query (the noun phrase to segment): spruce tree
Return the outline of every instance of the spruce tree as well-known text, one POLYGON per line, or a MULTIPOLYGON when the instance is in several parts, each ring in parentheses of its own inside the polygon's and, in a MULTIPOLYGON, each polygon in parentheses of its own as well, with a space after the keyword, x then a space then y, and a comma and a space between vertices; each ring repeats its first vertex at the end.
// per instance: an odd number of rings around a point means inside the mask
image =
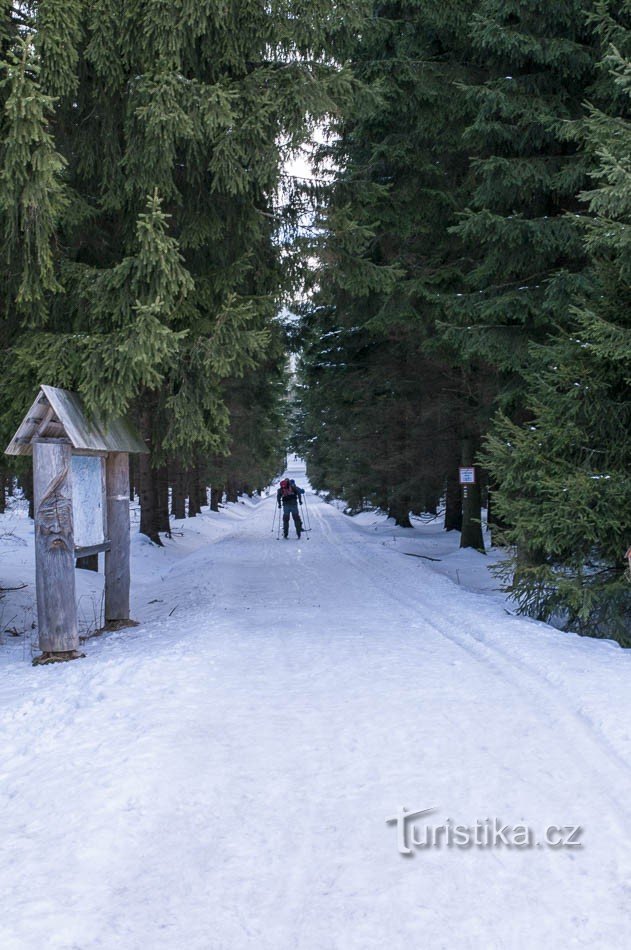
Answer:
POLYGON ((337 137, 323 156, 339 170, 325 197, 317 295, 303 322, 306 344, 303 365, 305 415, 300 421, 305 435, 310 478, 315 485, 346 498, 351 509, 376 504, 388 511, 399 525, 409 525, 409 511, 433 510, 449 475, 458 469, 461 421, 469 412, 461 365, 439 343, 436 325, 442 314, 442 295, 459 283, 457 241, 448 233, 467 174, 467 160, 460 141, 466 107, 456 82, 464 79, 465 26, 472 4, 400 2, 375 5, 372 20, 366 24, 348 56, 360 85, 351 108, 335 128, 337 137))
POLYGON ((528 342, 544 340, 552 327, 563 320, 576 294, 585 288, 588 277, 580 227, 570 212, 579 212, 578 192, 587 185, 589 161, 572 132, 574 122, 583 116, 583 101, 594 83, 598 41, 586 15, 591 4, 583 0, 547 2, 540 0, 481 0, 470 22, 471 53, 479 67, 477 79, 465 88, 475 114, 464 135, 470 156, 473 188, 470 203, 456 229, 470 261, 466 291, 456 298, 452 309, 453 329, 451 336, 463 352, 481 356, 502 373, 501 402, 512 411, 520 412, 520 374, 529 361, 528 342))
POLYGON ((90 409, 113 414, 132 408, 142 418, 146 437, 151 439, 154 473, 175 453, 184 463, 197 464, 200 454, 227 450, 231 423, 225 395, 232 382, 269 364, 273 321, 292 280, 282 245, 283 211, 277 198, 284 162, 324 111, 334 109, 346 87, 344 71, 334 57, 339 34, 354 27, 356 2, 281 0, 267 4, 189 0, 93 0, 38 0, 3 9, 0 174, 1 269, 7 302, 2 361, 3 427, 7 439, 42 381, 81 392, 90 409))
POLYGON ((0 164, 0 217, 3 227, 3 248, 8 267, 5 298, 9 314, 15 309, 31 324, 41 323, 45 312, 45 294, 58 292, 61 288, 55 274, 52 245, 54 234, 67 200, 62 175, 66 162, 57 150, 49 127, 55 99, 43 91, 39 79, 40 67, 33 49, 32 37, 17 35, 13 46, 7 50, 2 70, 3 100, 2 145, 0 164))
POLYGON ((579 297, 568 317, 568 332, 558 332, 550 342, 531 351, 528 400, 533 420, 519 427, 504 417, 487 448, 488 463, 502 485, 497 502, 509 524, 508 538, 516 547, 516 557, 505 565, 511 592, 525 612, 592 636, 614 637, 631 647, 631 589, 624 573, 624 556, 629 544, 628 527, 631 522, 631 400, 628 393, 631 380, 631 276, 629 234, 631 218, 631 3, 600 3, 592 20, 607 50, 602 64, 601 95, 608 91, 605 105, 590 107, 588 120, 582 124, 586 155, 592 160, 591 187, 580 195, 589 212, 580 216, 585 249, 592 263, 595 286, 591 293, 579 297))

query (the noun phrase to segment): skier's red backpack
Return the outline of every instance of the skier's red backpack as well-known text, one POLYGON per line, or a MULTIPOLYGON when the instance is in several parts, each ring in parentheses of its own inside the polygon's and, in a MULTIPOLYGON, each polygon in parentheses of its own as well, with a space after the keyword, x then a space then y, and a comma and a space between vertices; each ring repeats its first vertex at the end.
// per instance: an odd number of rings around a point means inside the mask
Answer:
POLYGON ((288 497, 294 495, 294 490, 289 479, 283 479, 280 483, 281 497, 288 497))

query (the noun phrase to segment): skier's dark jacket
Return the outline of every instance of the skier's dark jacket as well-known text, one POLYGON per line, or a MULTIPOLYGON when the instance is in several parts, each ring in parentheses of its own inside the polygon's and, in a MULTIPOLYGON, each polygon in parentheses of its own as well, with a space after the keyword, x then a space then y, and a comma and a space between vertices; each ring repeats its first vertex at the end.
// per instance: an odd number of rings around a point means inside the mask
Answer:
POLYGON ((302 503, 301 495, 304 494, 304 489, 299 488, 293 481, 290 482, 291 492, 288 494, 283 495, 280 486, 277 492, 277 501, 279 508, 282 501, 283 507, 290 508, 296 506, 299 501, 301 505, 302 503))

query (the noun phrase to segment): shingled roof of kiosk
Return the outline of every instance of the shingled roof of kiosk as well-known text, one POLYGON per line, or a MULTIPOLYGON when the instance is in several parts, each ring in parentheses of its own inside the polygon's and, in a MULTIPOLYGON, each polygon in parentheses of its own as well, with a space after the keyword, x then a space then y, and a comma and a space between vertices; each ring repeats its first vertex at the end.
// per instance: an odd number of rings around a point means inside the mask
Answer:
POLYGON ((36 399, 6 450, 6 455, 32 455, 32 443, 36 438, 68 439, 74 450, 99 453, 117 452, 132 453, 146 453, 148 449, 132 422, 124 417, 115 418, 106 423, 97 417, 88 415, 78 394, 43 384, 36 399))

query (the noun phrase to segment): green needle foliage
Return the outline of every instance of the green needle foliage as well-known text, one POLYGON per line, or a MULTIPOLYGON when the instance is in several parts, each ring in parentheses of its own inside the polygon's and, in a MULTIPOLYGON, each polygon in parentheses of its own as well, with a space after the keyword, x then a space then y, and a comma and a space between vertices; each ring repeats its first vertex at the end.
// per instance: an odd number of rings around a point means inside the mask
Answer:
POLYGON ((16 36, 14 43, 7 50, 0 77, 4 115, 0 175, 0 220, 2 224, 1 238, 6 262, 5 299, 10 311, 13 303, 30 324, 44 323, 46 314, 46 294, 59 292, 62 288, 56 277, 52 243, 55 232, 68 202, 62 175, 67 162, 56 149, 50 125, 54 104, 53 97, 44 93, 38 80, 40 70, 30 36, 16 36))
MULTIPOLYGON (((324 157, 334 169, 333 183, 321 188, 321 245, 312 301, 305 309, 299 412, 295 412, 295 445, 308 456, 310 477, 316 486, 346 499, 351 509, 378 504, 405 525, 408 511, 432 510, 443 491, 449 507, 457 463, 483 463, 489 476, 496 539, 508 544, 514 556, 502 569, 521 610, 582 632, 631 643, 630 594, 622 557, 630 544, 629 439, 629 217, 631 197, 629 155, 629 2, 482 0, 476 4, 380 3, 347 54, 360 84, 349 111, 342 113, 324 157)), ((465 506, 464 545, 482 546, 470 496, 465 506)))
POLYGON ((335 137, 321 158, 340 170, 324 193, 316 293, 304 319, 305 346, 302 374, 304 408, 299 424, 313 484, 346 498, 352 509, 379 504, 401 525, 409 526, 409 512, 436 508, 447 473, 457 472, 460 441, 476 412, 475 384, 467 385, 467 368, 442 346, 436 325, 443 316, 443 296, 454 291, 461 281, 458 241, 449 233, 469 171, 462 140, 468 109, 459 85, 465 78, 466 23, 473 3, 448 4, 410 1, 373 5, 373 13, 348 55, 360 84, 350 109, 335 127, 335 137))
POLYGON ((512 413, 521 411, 521 373, 529 362, 528 343, 545 339, 552 326, 563 322, 576 295, 588 286, 587 262, 578 221, 570 212, 579 212, 578 192, 588 184, 589 158, 581 149, 575 124, 584 116, 584 99, 595 83, 598 39, 586 15, 592 4, 584 0, 564 2, 481 0, 470 22, 471 52, 480 69, 465 88, 474 115, 465 132, 465 142, 471 159, 472 193, 456 230, 470 259, 466 289, 452 306, 450 336, 463 351, 481 355, 503 374, 500 401, 512 413))
POLYGON ((356 5, 348 0, 276 0, 272 2, 195 0, 34 0, 21 4, 2 3, 0 15, 0 265, 4 303, 1 383, 4 437, 8 439, 39 383, 61 384, 81 393, 90 409, 110 414, 150 407, 152 450, 156 464, 175 452, 180 460, 195 459, 200 452, 228 452, 231 437, 227 395, 236 381, 270 366, 270 392, 277 392, 272 323, 293 282, 284 247, 284 211, 278 199, 285 162, 323 114, 336 108, 350 81, 334 55, 344 31, 353 30, 356 5))
POLYGON ((593 264, 595 287, 571 309, 572 323, 568 332, 558 332, 548 344, 531 350, 527 400, 532 413, 532 423, 520 427, 503 418, 488 445, 487 462, 502 484, 497 503, 509 524, 508 539, 516 545, 516 558, 505 566, 510 578, 509 588, 525 611, 541 619, 554 619, 562 625, 589 635, 614 637, 631 647, 631 585, 623 572, 631 522, 631 397, 631 261, 629 238, 631 215, 631 4, 599 3, 592 21, 605 41, 602 83, 610 91, 607 107, 591 106, 583 127, 587 154, 593 159, 592 188, 580 195, 592 215, 581 217, 585 250, 593 264))

